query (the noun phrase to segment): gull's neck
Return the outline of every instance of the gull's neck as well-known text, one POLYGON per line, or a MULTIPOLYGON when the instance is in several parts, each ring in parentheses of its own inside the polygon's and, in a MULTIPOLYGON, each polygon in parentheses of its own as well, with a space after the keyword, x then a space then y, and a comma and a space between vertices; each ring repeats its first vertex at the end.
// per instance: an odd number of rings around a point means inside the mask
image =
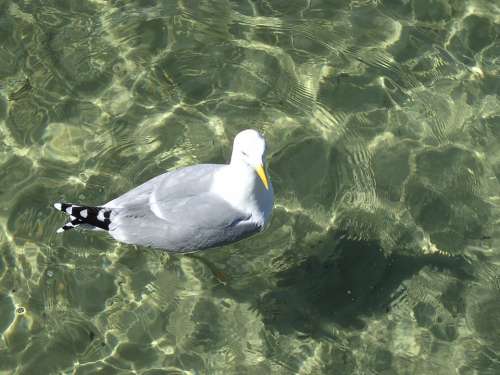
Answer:
POLYGON ((232 206, 236 208, 252 215, 256 221, 261 221, 263 225, 268 219, 272 210, 273 200, 272 186, 270 186, 270 190, 266 190, 257 174, 255 170, 242 160, 232 156, 231 163, 223 166, 214 176, 211 191, 221 197, 232 206))
POLYGON ((232 158, 231 163, 223 166, 214 176, 214 179, 211 190, 220 196, 234 206, 241 206, 241 203, 247 201, 254 193, 255 187, 258 181, 258 177, 254 170, 250 166, 239 159, 232 158))

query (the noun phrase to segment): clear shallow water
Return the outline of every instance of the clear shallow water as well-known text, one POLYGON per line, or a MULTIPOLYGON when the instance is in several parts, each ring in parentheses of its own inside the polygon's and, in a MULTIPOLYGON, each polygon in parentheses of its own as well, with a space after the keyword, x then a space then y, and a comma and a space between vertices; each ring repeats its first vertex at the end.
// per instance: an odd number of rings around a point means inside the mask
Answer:
POLYGON ((490 0, 294 1, 0 1, 0 374, 291 374, 498 374, 500 370, 500 233, 499 228, 500 128, 500 6, 490 0), (166 170, 199 162, 223 162, 228 159, 233 135, 250 126, 265 133, 271 148, 269 167, 278 199, 272 225, 266 233, 235 245, 188 257, 118 244, 99 234, 77 232, 55 235, 64 218, 50 207, 55 200, 99 204, 166 170))

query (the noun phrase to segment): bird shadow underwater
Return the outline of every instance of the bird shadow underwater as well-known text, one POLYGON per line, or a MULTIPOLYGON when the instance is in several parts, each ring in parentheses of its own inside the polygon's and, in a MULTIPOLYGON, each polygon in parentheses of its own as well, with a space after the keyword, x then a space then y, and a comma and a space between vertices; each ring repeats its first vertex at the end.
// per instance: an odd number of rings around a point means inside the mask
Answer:
POLYGON ((428 266, 451 272, 462 278, 468 276, 463 267, 467 266, 463 260, 438 254, 417 256, 401 255, 396 254, 385 256, 379 244, 374 241, 358 241, 345 239, 340 241, 335 250, 341 254, 334 259, 327 259, 322 261, 315 257, 310 257, 300 264, 278 275, 278 288, 264 295, 260 300, 259 309, 268 325, 282 332, 289 332, 293 329, 312 335, 324 333, 321 328, 323 322, 332 322, 345 327, 361 329, 365 326, 362 318, 387 313, 400 301, 405 298, 406 290, 403 282, 419 272, 423 267, 428 266))
POLYGON ((424 267, 429 267, 438 272, 446 272, 461 280, 473 279, 468 263, 464 257, 437 253, 433 254, 411 255, 394 253, 387 255, 379 242, 374 240, 360 240, 352 239, 342 232, 331 230, 324 234, 324 240, 319 252, 297 259, 297 249, 288 250, 283 256, 289 256, 292 266, 268 276, 274 280, 274 287, 259 289, 259 283, 252 283, 252 294, 240 287, 233 289, 230 281, 222 286, 223 294, 229 294, 237 301, 250 302, 262 317, 267 329, 284 334, 298 334, 303 336, 327 339, 332 339, 331 325, 357 330, 363 329, 365 325, 364 319, 378 315, 387 314, 400 302, 406 298, 407 292, 404 282, 414 276, 424 267))

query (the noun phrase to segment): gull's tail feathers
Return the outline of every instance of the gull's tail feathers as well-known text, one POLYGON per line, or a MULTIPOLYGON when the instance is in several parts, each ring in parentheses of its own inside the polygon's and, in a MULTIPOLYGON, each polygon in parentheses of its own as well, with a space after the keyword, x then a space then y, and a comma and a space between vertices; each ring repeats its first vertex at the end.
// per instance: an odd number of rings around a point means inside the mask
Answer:
POLYGON ((111 223, 111 215, 112 211, 110 208, 79 205, 63 203, 55 203, 54 206, 56 209, 69 215, 71 219, 62 227, 57 230, 57 234, 74 228, 80 225, 88 226, 108 231, 111 223))

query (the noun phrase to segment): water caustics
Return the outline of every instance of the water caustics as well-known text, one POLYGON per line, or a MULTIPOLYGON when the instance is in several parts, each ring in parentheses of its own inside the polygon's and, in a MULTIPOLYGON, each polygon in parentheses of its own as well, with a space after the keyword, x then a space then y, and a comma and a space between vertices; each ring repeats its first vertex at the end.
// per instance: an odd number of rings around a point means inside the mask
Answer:
POLYGON ((498 373, 500 287, 498 242, 500 154, 499 147, 499 9, 495 2, 485 0, 449 1, 414 0, 256 1, 90 1, 44 2, 3 1, 0 12, 0 321, 0 373, 138 373, 145 374, 192 373, 361 374, 498 373), (168 170, 194 164, 228 162, 233 137, 244 128, 259 129, 269 143, 269 170, 277 199, 270 229, 255 238, 196 257, 177 257, 161 252, 119 244, 93 233, 68 233, 63 237, 54 235, 61 219, 48 202, 65 201, 93 204, 109 201, 152 177, 168 170))

